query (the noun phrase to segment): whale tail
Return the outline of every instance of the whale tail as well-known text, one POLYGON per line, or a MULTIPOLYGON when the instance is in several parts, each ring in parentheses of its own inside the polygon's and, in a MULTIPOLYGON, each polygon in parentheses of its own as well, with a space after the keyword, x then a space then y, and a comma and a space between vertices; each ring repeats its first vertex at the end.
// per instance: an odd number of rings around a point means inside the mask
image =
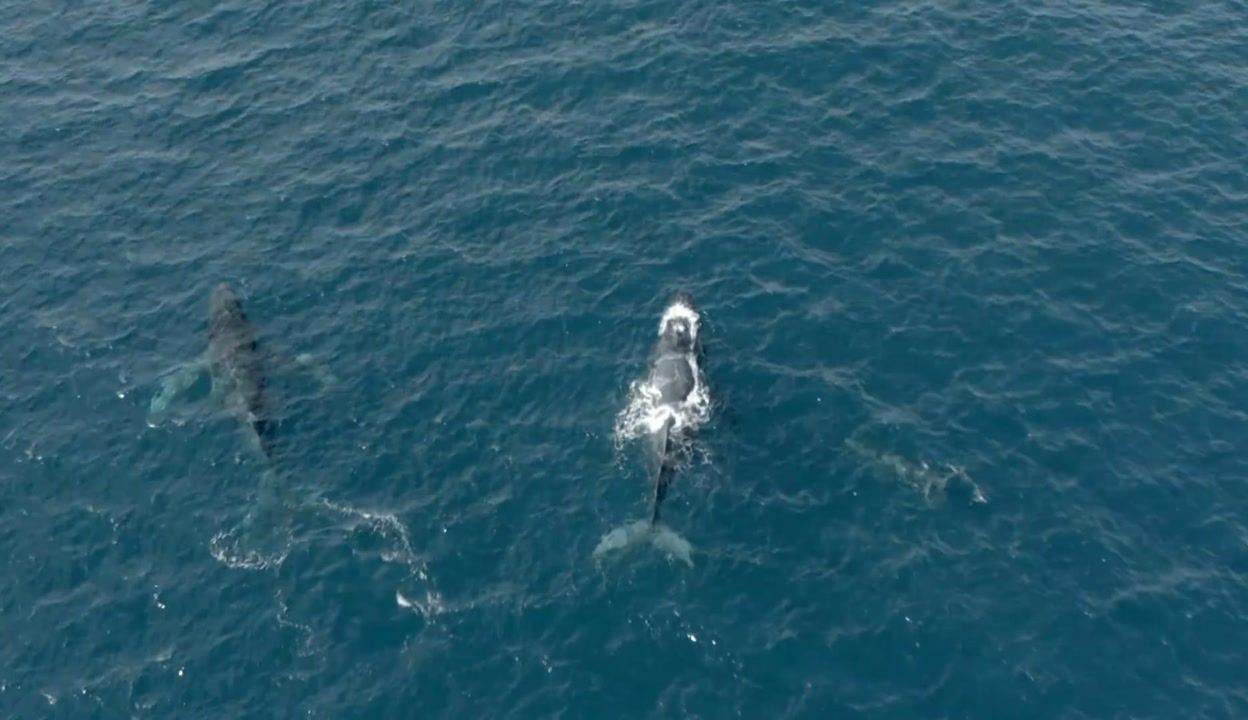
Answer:
POLYGON ((693 566, 692 553, 693 548, 690 542, 666 525, 660 522, 651 523, 651 530, 650 541, 653 546, 665 552, 671 557, 681 560, 691 567, 693 566))
POLYGON ((243 547, 250 551, 263 555, 273 554, 283 548, 288 541, 292 517, 297 508, 289 488, 284 485, 275 468, 270 465, 264 468, 247 512, 242 522, 240 539, 243 547))
POLYGON ((678 533, 673 530, 660 519, 660 508, 671 480, 672 468, 664 463, 657 472, 651 501, 649 517, 613 529, 604 535, 593 552, 594 559, 599 560, 613 551, 626 549, 646 540, 656 548, 667 553, 670 557, 684 562, 692 568, 692 545, 678 533))
POLYGON ((639 520, 616 528, 605 534, 593 552, 594 559, 599 560, 612 551, 625 549, 647 540, 656 548, 692 567, 692 544, 660 520, 660 508, 665 498, 674 474, 674 467, 669 459, 672 451, 670 434, 674 421, 669 417, 661 429, 652 436, 655 447, 657 461, 652 488, 649 519, 639 520))
POLYGON ((674 559, 682 561, 691 567, 693 566, 692 553, 693 547, 686 539, 662 522, 643 519, 613 529, 604 535, 592 553, 594 560, 601 560, 613 551, 628 549, 642 542, 648 541, 652 546, 664 552, 674 559))
POLYGON ((281 563, 291 546, 293 511, 300 509, 289 501, 290 493, 282 484, 277 472, 272 466, 268 466, 262 472, 246 514, 238 526, 217 534, 211 541, 212 555, 230 567, 260 569, 281 563))

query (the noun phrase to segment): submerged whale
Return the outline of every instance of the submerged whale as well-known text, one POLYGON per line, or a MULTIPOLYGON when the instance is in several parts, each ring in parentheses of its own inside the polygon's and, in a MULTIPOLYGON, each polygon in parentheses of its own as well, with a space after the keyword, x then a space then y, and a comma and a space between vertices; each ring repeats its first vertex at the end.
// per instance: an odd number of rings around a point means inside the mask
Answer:
POLYGON ((149 404, 149 423, 161 419, 180 395, 197 382, 203 372, 209 372, 212 383, 212 395, 240 425, 251 447, 267 462, 272 462, 273 440, 273 427, 267 412, 265 391, 266 379, 254 328, 244 312, 238 296, 228 284, 220 283, 212 291, 209 307, 209 342, 206 354, 183 366, 163 380, 159 391, 149 404))
MULTIPOLYGON (((205 353, 166 376, 149 405, 148 424, 154 426, 169 412, 175 400, 193 386, 206 372, 212 381, 211 398, 237 421, 248 446, 264 465, 256 500, 244 524, 249 529, 264 528, 266 535, 277 527, 285 501, 285 491, 278 480, 274 453, 275 423, 271 415, 266 391, 265 356, 257 342, 255 329, 244 311, 238 296, 228 284, 222 282, 213 289, 209 302, 208 347, 205 353)), ((253 533, 248 533, 248 540, 257 541, 253 533)))
POLYGON ((592 553, 596 559, 612 551, 625 548, 643 540, 692 566, 692 545, 661 521, 661 508, 677 470, 687 456, 693 431, 699 423, 704 399, 704 385, 699 366, 701 347, 698 339, 699 317, 689 297, 683 294, 676 297, 666 308, 660 321, 657 341, 652 351, 647 377, 639 387, 645 407, 644 424, 646 465, 650 482, 650 517, 612 530, 605 535, 592 553))

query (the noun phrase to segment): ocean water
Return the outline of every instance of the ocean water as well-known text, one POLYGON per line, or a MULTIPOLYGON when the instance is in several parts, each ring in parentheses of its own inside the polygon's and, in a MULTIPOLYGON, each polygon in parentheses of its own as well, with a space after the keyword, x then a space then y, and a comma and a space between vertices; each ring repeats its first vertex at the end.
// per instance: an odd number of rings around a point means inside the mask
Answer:
POLYGON ((1242 0, 1183 2, 654 2, 0 2, 0 189, 0 718, 1242 718, 1248 716, 1248 332, 1248 6, 1242 0), (665 505, 665 519, 696 547, 692 569, 646 547, 596 564, 589 555, 606 530, 645 515, 648 490, 639 443, 616 432, 668 298, 687 290, 700 310, 712 412, 665 505), (210 289, 223 280, 236 286, 264 346, 286 508, 263 552, 247 554, 240 529, 255 500, 261 466, 201 380, 169 420, 149 427, 146 408, 165 374, 205 351, 210 289))

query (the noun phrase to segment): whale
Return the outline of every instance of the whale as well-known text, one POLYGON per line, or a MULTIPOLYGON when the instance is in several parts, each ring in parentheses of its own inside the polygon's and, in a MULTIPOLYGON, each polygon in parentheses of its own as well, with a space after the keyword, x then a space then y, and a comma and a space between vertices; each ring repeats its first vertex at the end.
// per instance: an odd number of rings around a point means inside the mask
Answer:
POLYGON ((649 512, 647 517, 614 529, 605 534, 593 552, 595 560, 644 541, 692 567, 692 545, 662 521, 662 507, 677 472, 687 459, 695 428, 699 424, 696 409, 703 397, 704 383, 700 372, 701 346, 698 336, 700 318, 689 295, 682 292, 669 302, 660 320, 657 338, 651 352, 647 373, 640 387, 645 405, 643 437, 646 473, 649 481, 649 512))
POLYGON ((254 324, 250 320, 237 293, 228 283, 219 283, 211 291, 208 310, 208 341, 206 350, 195 359, 179 366, 163 378, 158 391, 149 402, 148 424, 154 428, 167 416, 177 401, 206 374, 211 380, 210 398, 235 420, 246 444, 262 467, 255 499, 244 522, 244 539, 255 545, 271 541, 275 530, 279 530, 289 501, 286 488, 279 478, 275 448, 276 425, 267 391, 266 365, 270 355, 261 349, 254 324))
POLYGON ((171 408, 175 400, 196 383, 205 372, 210 375, 212 387, 211 395, 238 423, 250 447, 268 464, 273 460, 273 424, 268 412, 266 393, 267 380, 254 326, 247 317, 237 294, 228 283, 219 283, 210 295, 208 319, 208 347, 206 353, 195 360, 182 366, 162 380, 160 390, 149 403, 149 424, 155 425, 171 408))

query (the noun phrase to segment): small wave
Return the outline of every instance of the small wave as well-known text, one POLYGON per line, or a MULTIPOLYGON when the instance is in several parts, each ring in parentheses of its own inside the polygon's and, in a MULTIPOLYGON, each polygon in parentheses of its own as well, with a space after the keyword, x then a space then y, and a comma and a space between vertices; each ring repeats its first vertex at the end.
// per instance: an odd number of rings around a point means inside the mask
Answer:
POLYGON ((288 604, 283 597, 282 593, 279 588, 275 593, 274 599, 278 606, 278 610, 275 619, 278 626, 290 630, 299 638, 297 654, 302 657, 308 657, 316 655, 321 648, 318 646, 316 633, 311 625, 299 622, 293 618, 288 604))
POLYGON ((430 590, 426 591, 424 598, 409 597, 396 589, 395 597, 397 605, 402 608, 411 610, 427 617, 440 615, 448 611, 444 600, 439 593, 430 590))
POLYGON ((394 546, 378 555, 385 562, 402 564, 409 568, 415 577, 423 581, 428 580, 427 568, 414 550, 406 527, 393 513, 380 513, 338 504, 326 499, 321 499, 320 503, 323 507, 348 518, 353 518, 366 525, 377 534, 394 542, 394 546))
POLYGON ((321 506, 347 518, 353 529, 361 524, 391 543, 389 547, 377 553, 382 562, 398 564, 408 568, 408 577, 397 584, 395 591, 396 605, 429 618, 449 612, 447 606, 440 593, 432 587, 425 563, 414 550, 407 528, 396 515, 365 510, 321 499, 321 506))
POLYGON ((288 555, 290 548, 290 539, 288 535, 280 549, 268 552, 241 547, 242 541, 238 529, 219 532, 212 538, 209 544, 211 556, 223 564, 234 569, 260 570, 280 565, 288 555))

